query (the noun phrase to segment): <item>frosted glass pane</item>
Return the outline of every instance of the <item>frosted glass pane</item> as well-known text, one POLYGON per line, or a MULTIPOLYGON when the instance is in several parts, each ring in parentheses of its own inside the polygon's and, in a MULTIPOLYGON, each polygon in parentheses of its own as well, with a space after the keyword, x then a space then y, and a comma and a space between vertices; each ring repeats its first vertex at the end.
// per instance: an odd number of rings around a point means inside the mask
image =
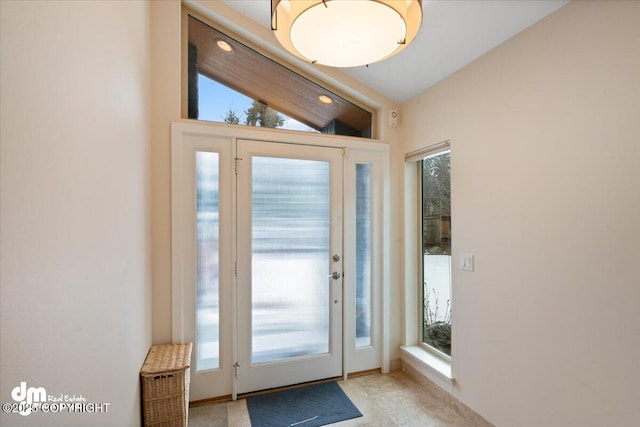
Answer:
POLYGON ((319 161, 261 157, 253 157, 252 170, 252 364, 300 356, 328 353, 329 347, 329 310, 330 288, 328 276, 329 270, 329 231, 330 221, 329 162, 319 161))
POLYGON ((197 221, 196 230, 197 237, 196 296, 196 331, 197 339, 196 364, 197 370, 215 369, 219 367, 219 158, 218 153, 206 152, 196 152, 196 184, 197 202, 196 217, 197 221))
POLYGON ((367 164, 356 164, 356 171, 356 347, 367 346, 371 345, 370 323, 371 319, 371 166, 367 164))

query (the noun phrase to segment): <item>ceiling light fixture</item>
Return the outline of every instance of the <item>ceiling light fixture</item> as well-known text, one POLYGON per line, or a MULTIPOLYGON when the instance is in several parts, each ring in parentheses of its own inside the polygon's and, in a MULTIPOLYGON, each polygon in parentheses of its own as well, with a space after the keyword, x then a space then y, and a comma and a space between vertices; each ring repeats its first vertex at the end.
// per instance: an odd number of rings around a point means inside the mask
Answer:
POLYGON ((417 34, 422 22, 422 0, 271 0, 272 12, 272 29, 282 46, 294 55, 308 62, 337 67, 351 67, 371 64, 395 55, 411 43, 417 34))
POLYGON ((217 41, 216 39, 216 43, 219 49, 226 53, 232 53, 234 50, 232 46, 227 42, 223 40, 218 39, 217 41))

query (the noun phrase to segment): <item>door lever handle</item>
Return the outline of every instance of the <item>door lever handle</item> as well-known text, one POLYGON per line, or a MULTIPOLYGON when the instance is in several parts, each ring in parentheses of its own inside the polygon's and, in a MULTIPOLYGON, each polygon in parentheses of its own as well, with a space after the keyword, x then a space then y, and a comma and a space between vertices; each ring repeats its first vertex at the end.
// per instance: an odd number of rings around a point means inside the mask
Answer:
POLYGON ((330 278, 331 278, 335 280, 339 280, 341 277, 341 273, 340 273, 336 271, 327 277, 330 278))

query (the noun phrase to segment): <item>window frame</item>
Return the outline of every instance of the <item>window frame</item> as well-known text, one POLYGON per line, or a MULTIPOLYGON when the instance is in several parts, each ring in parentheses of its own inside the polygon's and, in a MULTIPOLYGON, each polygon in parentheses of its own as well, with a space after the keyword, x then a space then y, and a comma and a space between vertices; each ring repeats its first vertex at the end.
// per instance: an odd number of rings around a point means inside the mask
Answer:
MULTIPOLYGON (((418 170, 422 159, 449 151, 453 165, 454 151, 451 146, 451 141, 448 139, 437 143, 428 145, 405 154, 405 173, 404 177, 405 189, 404 218, 405 228, 404 232, 405 246, 404 315, 404 329, 403 344, 401 348, 404 361, 444 387, 453 383, 453 372, 452 367, 455 356, 455 336, 452 340, 452 354, 449 356, 427 345, 422 345, 422 316, 420 312, 422 308, 423 267, 421 259, 422 255, 422 177, 418 170)), ((455 286, 452 269, 451 290, 453 296, 455 286)), ((455 302, 452 296, 452 315, 455 311, 455 302)), ((452 257, 454 252, 452 245, 452 257)))
MULTIPOLYGON (((418 163, 417 168, 417 201, 416 205, 418 210, 417 215, 418 221, 417 228, 419 231, 419 249, 417 266, 419 270, 418 275, 419 280, 418 287, 419 298, 418 299, 419 308, 418 315, 418 336, 417 341, 419 346, 440 358, 451 362, 451 356, 433 346, 424 342, 424 313, 425 309, 424 305, 425 297, 424 292, 425 288, 424 237, 424 193, 423 189, 424 177, 424 160, 446 154, 452 155, 450 146, 446 140, 447 144, 430 151, 423 157, 416 161, 418 163)), ((453 303, 453 285, 452 268, 449 275, 450 303, 450 311, 453 312, 451 306, 453 303)), ((453 256, 453 250, 449 255, 451 258, 450 263, 452 262, 453 256)), ((452 315, 449 320, 453 323, 452 315)))

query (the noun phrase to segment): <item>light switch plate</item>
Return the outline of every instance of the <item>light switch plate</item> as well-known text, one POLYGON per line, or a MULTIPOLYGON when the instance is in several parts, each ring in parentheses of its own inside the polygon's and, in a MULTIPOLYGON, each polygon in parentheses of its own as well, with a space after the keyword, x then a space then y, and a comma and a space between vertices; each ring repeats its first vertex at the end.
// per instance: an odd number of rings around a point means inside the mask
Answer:
POLYGON ((471 254, 460 253, 459 256, 459 266, 461 270, 470 271, 474 271, 474 256, 471 254))

